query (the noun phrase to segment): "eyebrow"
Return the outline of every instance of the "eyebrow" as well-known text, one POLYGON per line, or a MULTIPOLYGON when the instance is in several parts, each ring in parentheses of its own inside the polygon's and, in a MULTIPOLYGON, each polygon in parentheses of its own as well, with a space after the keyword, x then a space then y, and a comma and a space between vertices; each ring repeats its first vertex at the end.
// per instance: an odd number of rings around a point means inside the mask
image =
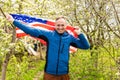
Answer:
POLYGON ((66 24, 57 24, 57 26, 60 25, 64 26, 66 24))

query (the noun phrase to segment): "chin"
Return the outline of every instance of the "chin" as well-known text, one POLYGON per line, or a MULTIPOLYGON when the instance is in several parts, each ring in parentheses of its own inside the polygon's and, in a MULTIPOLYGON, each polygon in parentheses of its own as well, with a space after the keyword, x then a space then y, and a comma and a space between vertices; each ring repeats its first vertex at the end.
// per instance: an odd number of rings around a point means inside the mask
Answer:
POLYGON ((65 32, 58 32, 59 34, 63 34, 65 32))

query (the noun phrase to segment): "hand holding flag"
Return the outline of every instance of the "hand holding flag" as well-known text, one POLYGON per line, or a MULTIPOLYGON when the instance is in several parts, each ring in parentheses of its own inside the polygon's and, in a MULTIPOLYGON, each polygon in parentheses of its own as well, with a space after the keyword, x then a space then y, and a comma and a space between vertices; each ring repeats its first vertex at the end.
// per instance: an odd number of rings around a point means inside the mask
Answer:
POLYGON ((13 23, 14 20, 12 16, 8 14, 6 14, 6 18, 9 22, 13 23))
POLYGON ((77 26, 73 27, 76 29, 74 30, 77 34, 77 35, 81 34, 80 28, 77 26))

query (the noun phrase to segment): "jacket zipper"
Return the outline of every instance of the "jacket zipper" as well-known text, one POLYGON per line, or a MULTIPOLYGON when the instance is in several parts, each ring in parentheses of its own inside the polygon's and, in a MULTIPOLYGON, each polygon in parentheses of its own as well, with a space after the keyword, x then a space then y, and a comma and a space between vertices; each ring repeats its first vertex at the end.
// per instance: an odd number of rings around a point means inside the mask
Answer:
POLYGON ((58 70, 59 60, 60 52, 61 40, 61 34, 60 36, 59 46, 58 55, 57 63, 56 72, 56 76, 58 74, 58 70))
POLYGON ((61 53, 63 53, 64 45, 63 43, 61 53))

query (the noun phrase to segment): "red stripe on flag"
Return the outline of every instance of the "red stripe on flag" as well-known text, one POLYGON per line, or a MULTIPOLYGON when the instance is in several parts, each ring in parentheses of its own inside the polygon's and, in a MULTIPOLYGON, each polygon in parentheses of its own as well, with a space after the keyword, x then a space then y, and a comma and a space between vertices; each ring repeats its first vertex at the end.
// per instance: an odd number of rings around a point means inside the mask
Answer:
POLYGON ((49 21, 48 20, 46 24, 53 26, 55 26, 55 22, 49 21))
POLYGON ((76 32, 75 31, 74 32, 75 28, 71 26, 67 26, 66 29, 66 30, 70 30, 71 32, 72 34, 73 32, 73 36, 77 38, 78 36, 76 32))
POLYGON ((17 33, 16 31, 17 35, 16 33, 17 38, 23 37, 27 35, 26 33, 17 33))
POLYGON ((39 23, 34 23, 36 24, 32 23, 34 24, 30 24, 31 26, 36 27, 36 26, 44 28, 50 30, 54 30, 54 27, 52 27, 48 25, 39 23))
POLYGON ((70 46, 70 52, 74 52, 73 53, 77 51, 77 48, 70 46))
POLYGON ((20 29, 16 27, 16 30, 18 30, 20 29))

